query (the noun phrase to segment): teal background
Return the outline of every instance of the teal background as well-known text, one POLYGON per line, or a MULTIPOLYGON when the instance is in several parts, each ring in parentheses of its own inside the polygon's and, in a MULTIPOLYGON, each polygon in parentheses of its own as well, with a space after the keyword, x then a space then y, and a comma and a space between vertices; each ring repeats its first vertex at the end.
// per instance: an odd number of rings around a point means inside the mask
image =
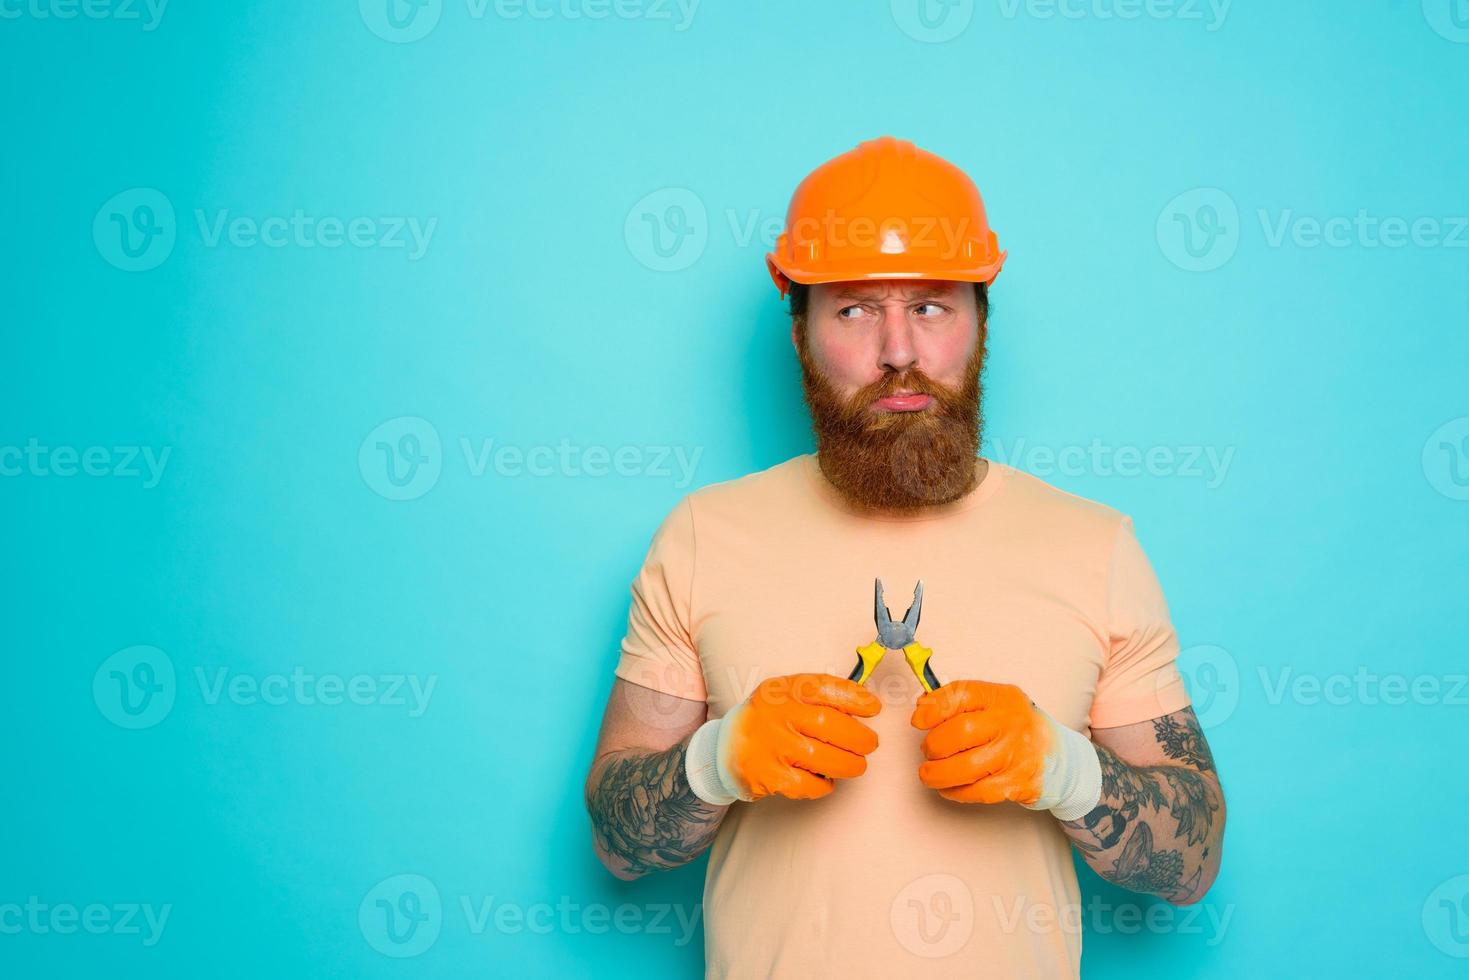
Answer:
MULTIPOLYGON (((123 16, 56 18, 58 0, 5 0, 0 27, 4 283, 0 447, 146 447, 171 453, 156 487, 126 476, 60 476, 29 463, 1 479, 6 804, 0 810, 0 903, 172 907, 162 935, 0 932, 0 975, 22 977, 692 976, 701 972, 701 935, 681 938, 676 916, 697 914, 704 865, 621 884, 594 861, 580 795, 636 572, 654 527, 685 492, 810 450, 785 318, 746 223, 778 220, 799 177, 860 140, 892 132, 956 161, 979 182, 1010 262, 996 287, 986 405, 988 453, 1133 514, 1181 632, 1231 807, 1223 874, 1206 901, 1228 929, 1087 930, 1085 976, 1458 976, 1469 963, 1468 782, 1454 774, 1469 705, 1443 702, 1466 668, 1469 445, 1469 249, 1273 244, 1258 215, 1435 218, 1469 215, 1469 6, 1460 1, 1234 3, 1222 24, 1160 16, 1120 19, 1088 0, 1076 18, 995 2, 927 10, 941 43, 900 3, 698 4, 690 20, 585 15, 587 0, 476 19, 464 0, 426 7, 399 44, 379 3, 169 4, 153 30, 123 16), (395 248, 209 245, 194 214, 406 218, 438 222, 421 259, 395 248), (408 675, 437 684, 420 717, 394 704, 211 703, 196 678, 229 674, 408 675), (639 447, 637 475, 472 473, 460 443, 639 447), (1233 457, 1218 482, 1174 470, 1124 477, 1093 463, 1063 474, 1019 447, 1086 447, 1207 447, 1233 457), (143 644, 176 669, 161 720, 134 731, 104 660, 143 644), (1281 679, 1358 673, 1438 678, 1444 697, 1391 705, 1354 687, 1343 703, 1273 693, 1281 679), (473 930, 461 898, 477 905, 673 908, 670 932, 555 916, 473 930), (154 188, 176 214, 153 213, 174 248, 153 269, 128 271, 112 214, 143 220, 133 188, 154 188), (399 501, 372 431, 406 416, 381 442, 414 451, 430 472, 399 501), (377 897, 418 896, 421 932, 384 938, 377 897), (647 470, 658 445, 699 453, 691 484, 647 470)), ((1081 872, 1088 900, 1151 907, 1081 872)))

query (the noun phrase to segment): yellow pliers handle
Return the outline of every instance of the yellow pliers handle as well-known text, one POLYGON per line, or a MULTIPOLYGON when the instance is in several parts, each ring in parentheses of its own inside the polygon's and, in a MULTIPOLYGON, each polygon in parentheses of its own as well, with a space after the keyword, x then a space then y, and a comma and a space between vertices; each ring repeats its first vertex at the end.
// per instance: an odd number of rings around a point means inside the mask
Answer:
POLYGON ((881 661, 887 649, 875 641, 864 646, 856 648, 858 659, 855 667, 849 675, 849 679, 863 685, 881 661))
POLYGON ((933 651, 915 641, 903 647, 905 657, 915 676, 926 692, 930 692, 941 686, 929 663, 933 651))

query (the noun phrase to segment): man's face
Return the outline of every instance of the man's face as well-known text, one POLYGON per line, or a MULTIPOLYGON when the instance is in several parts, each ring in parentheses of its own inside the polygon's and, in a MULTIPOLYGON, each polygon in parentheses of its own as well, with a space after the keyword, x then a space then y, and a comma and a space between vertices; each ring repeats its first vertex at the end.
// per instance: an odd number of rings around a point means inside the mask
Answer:
POLYGON ((801 362, 804 390, 818 440, 818 455, 824 474, 854 503, 868 508, 904 510, 956 500, 972 488, 979 443, 979 380, 985 348, 973 283, 909 280, 866 280, 811 285, 805 325, 793 322, 792 339, 801 362))

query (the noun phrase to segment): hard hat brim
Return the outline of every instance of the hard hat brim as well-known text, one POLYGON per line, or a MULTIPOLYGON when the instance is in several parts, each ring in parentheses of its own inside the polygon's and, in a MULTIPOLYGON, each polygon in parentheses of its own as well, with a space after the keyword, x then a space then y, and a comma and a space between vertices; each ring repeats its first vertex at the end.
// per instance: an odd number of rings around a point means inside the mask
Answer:
POLYGON ((904 279, 992 283, 998 277, 1008 254, 1003 251, 991 262, 973 266, 953 266, 942 263, 931 264, 927 262, 911 263, 896 261, 891 265, 875 266, 868 262, 848 265, 844 264, 824 263, 820 269, 804 269, 788 264, 781 264, 773 252, 766 255, 768 270, 782 297, 786 296, 791 283, 812 285, 836 282, 884 279, 904 279))

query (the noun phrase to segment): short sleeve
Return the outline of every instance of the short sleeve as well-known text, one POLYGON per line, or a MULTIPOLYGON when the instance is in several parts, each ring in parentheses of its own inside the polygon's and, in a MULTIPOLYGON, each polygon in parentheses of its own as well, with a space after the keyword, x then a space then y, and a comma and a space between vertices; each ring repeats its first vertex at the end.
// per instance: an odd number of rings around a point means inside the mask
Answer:
POLYGON ((692 505, 686 496, 667 516, 654 535, 642 567, 632 583, 627 630, 622 642, 616 676, 635 684, 684 699, 700 701, 708 700, 700 663, 690 624, 695 561, 695 542, 692 505))
POLYGON ((1131 518, 1124 516, 1114 539, 1108 574, 1107 625, 1109 652, 1097 683, 1090 719, 1091 728, 1111 728, 1147 721, 1186 708, 1191 702, 1177 665, 1179 644, 1159 582, 1136 537, 1131 518))

